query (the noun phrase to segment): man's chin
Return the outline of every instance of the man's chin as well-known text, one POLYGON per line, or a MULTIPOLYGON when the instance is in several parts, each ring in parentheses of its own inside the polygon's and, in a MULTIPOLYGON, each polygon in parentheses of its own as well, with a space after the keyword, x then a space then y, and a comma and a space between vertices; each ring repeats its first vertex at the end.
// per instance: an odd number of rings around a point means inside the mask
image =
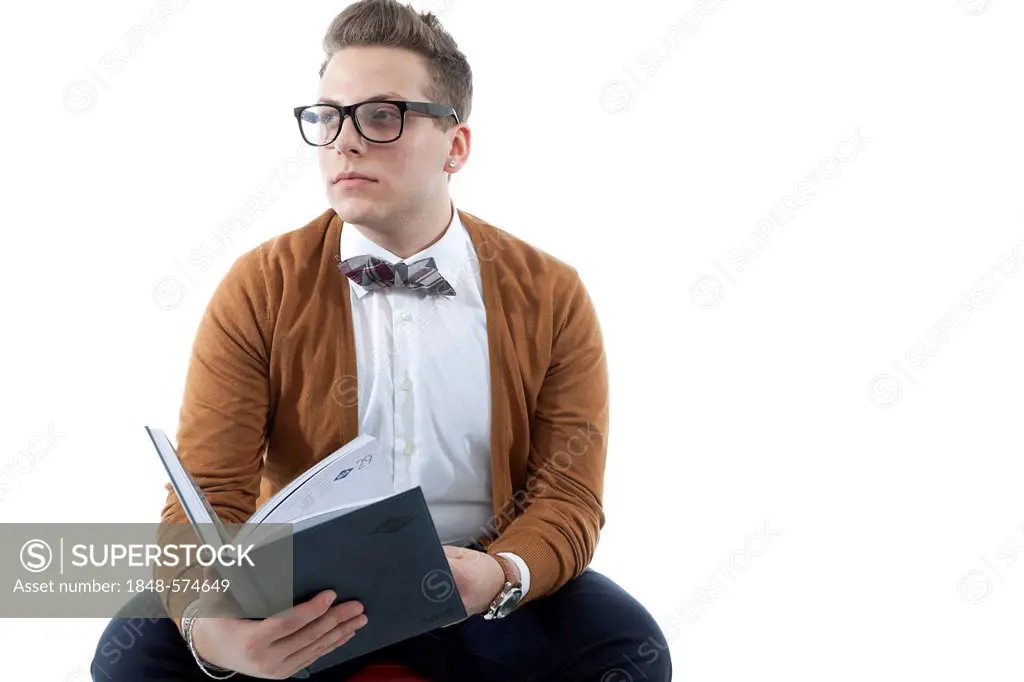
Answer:
POLYGON ((358 224, 373 223, 379 212, 374 202, 358 199, 355 200, 345 199, 332 201, 332 207, 341 219, 347 223, 358 224))

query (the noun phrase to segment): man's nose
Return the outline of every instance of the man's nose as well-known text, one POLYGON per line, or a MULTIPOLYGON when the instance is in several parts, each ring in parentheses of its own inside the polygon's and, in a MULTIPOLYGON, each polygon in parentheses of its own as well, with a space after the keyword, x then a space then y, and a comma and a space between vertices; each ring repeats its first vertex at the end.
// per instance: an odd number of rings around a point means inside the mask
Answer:
POLYGON ((351 116, 346 116, 342 123, 339 133, 334 143, 336 150, 340 153, 363 152, 364 140, 356 128, 355 122, 351 116))

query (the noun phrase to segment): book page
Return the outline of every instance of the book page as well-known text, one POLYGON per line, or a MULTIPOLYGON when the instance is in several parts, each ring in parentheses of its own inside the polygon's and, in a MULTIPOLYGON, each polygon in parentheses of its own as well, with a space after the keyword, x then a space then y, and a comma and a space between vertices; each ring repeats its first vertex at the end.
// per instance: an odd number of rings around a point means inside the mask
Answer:
POLYGON ((293 535, 305 529, 347 514, 379 501, 389 498, 399 493, 395 492, 379 496, 366 498, 333 507, 326 511, 320 510, 289 520, 289 527, 284 531, 280 525, 267 525, 247 526, 238 534, 236 541, 241 544, 252 543, 256 545, 278 539, 287 535, 293 535))
POLYGON ((169 476, 171 484, 188 519, 201 537, 203 543, 216 547, 229 542, 231 538, 229 533, 193 478, 183 465, 171 441, 162 429, 146 426, 145 428, 169 476))
POLYGON ((276 505, 262 514, 256 523, 281 523, 290 522, 303 517, 341 508, 370 499, 389 496, 394 491, 391 458, 376 448, 376 440, 372 439, 373 447, 364 447, 345 452, 340 451, 326 460, 322 466, 276 505))

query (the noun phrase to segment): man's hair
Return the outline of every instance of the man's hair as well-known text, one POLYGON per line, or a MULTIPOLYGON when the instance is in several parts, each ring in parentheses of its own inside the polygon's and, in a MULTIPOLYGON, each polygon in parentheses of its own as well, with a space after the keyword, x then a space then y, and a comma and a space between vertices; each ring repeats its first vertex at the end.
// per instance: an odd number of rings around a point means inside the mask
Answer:
MULTIPOLYGON (((465 55, 459 50, 455 41, 439 22, 437 16, 429 12, 418 13, 415 9, 396 0, 361 0, 348 6, 332 20, 323 41, 326 57, 320 69, 321 79, 332 57, 343 48, 355 46, 383 46, 407 49, 422 56, 425 60, 429 76, 424 92, 430 101, 450 106, 456 110, 460 122, 467 121, 471 112, 472 89, 472 72, 465 55)), ((448 130, 455 122, 451 117, 446 117, 439 122, 443 130, 448 130)))

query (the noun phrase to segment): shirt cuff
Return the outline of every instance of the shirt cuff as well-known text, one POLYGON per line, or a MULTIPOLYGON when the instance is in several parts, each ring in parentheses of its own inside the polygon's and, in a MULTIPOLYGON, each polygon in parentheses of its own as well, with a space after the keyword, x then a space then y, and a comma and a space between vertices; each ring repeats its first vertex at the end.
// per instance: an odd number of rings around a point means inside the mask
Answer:
POLYGON ((522 596, 524 599, 530 587, 530 572, 525 562, 516 554, 508 552, 500 552, 498 555, 506 558, 515 563, 519 570, 521 581, 522 596))

